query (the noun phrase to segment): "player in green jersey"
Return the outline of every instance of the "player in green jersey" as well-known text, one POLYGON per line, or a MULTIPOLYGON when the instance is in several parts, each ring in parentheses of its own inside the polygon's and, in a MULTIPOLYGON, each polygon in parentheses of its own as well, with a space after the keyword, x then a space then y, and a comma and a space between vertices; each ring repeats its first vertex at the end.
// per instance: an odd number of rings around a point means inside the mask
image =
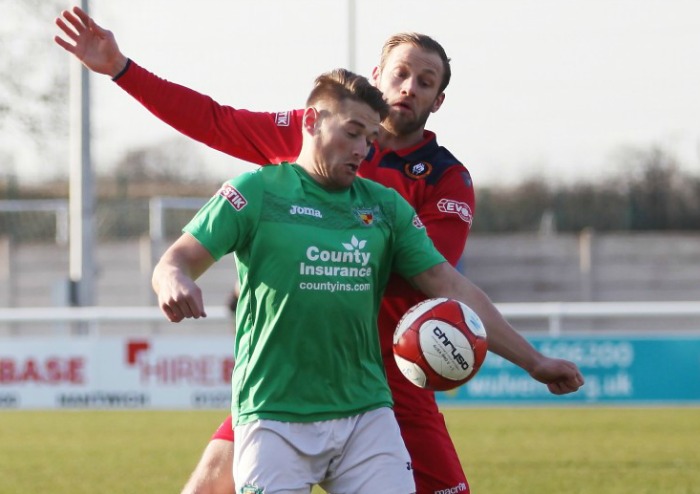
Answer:
POLYGON ((355 180, 356 172, 388 110, 380 92, 362 77, 340 70, 320 77, 308 100, 304 120, 304 147, 297 163, 266 167, 227 182, 185 228, 183 234, 164 255, 154 271, 153 282, 161 308, 172 322, 205 315, 201 293, 194 280, 223 255, 234 251, 240 280, 232 408, 237 437, 233 476, 241 492, 307 492, 317 483, 330 492, 367 492, 374 489, 401 494, 416 492, 408 455, 391 409, 392 399, 384 374, 376 324, 379 303, 392 266, 409 277, 445 260, 434 248, 424 231, 414 226, 415 213, 397 193, 368 180, 355 180))
POLYGON ((302 151, 296 163, 263 168, 228 181, 184 229, 185 233, 168 249, 154 270, 153 283, 161 309, 172 322, 205 316, 202 294, 194 280, 225 254, 234 252, 241 284, 241 295, 237 313, 236 362, 232 380, 232 414, 235 426, 234 479, 241 492, 308 493, 314 483, 331 492, 368 492, 409 493, 415 491, 409 459, 391 409, 391 395, 384 376, 376 325, 379 302, 391 271, 410 280, 429 297, 444 296, 464 301, 480 315, 487 329, 500 335, 499 350, 506 354, 527 353, 528 343, 509 326, 485 294, 461 275, 437 252, 412 208, 397 192, 355 175, 388 110, 380 93, 364 78, 340 69, 319 77, 304 110, 302 151))

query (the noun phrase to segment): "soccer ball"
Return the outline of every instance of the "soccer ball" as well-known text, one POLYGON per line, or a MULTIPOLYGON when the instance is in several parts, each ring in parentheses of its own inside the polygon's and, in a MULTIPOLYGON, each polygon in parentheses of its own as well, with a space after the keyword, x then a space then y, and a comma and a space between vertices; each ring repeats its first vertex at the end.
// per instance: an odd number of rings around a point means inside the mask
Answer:
POLYGON ((487 349, 486 331, 480 319, 474 311, 464 304, 456 300, 445 298, 434 298, 418 303, 406 312, 398 324, 393 337, 393 351, 396 362, 400 370, 407 379, 419 387, 439 391, 451 390, 465 383, 475 376, 486 357, 487 349))

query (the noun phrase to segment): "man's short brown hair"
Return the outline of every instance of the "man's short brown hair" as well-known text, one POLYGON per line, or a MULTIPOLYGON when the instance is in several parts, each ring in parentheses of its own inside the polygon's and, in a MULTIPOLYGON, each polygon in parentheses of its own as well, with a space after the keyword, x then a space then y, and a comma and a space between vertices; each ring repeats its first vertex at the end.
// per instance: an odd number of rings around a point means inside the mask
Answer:
POLYGON ((389 106, 384 100, 381 92, 369 82, 367 78, 356 74, 346 69, 337 69, 325 73, 316 78, 314 87, 307 99, 306 107, 312 106, 321 100, 332 100, 339 103, 345 100, 351 100, 365 103, 380 115, 380 120, 384 120, 389 112, 389 106))

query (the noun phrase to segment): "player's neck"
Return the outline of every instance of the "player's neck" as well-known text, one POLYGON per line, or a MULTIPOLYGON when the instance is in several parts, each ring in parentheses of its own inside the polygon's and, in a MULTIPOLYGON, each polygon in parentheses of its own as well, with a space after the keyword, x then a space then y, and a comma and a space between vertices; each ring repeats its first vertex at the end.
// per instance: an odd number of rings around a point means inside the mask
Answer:
POLYGON ((389 131, 383 127, 381 127, 378 139, 377 139, 380 149, 384 150, 386 149, 399 150, 415 146, 423 140, 424 136, 424 128, 422 127, 408 134, 399 135, 389 131))
POLYGON ((347 184, 339 184, 329 175, 327 166, 324 166, 323 161, 317 156, 313 152, 309 152, 302 147, 301 152, 295 163, 315 182, 322 188, 330 192, 343 191, 348 189, 352 184, 352 180, 347 184))

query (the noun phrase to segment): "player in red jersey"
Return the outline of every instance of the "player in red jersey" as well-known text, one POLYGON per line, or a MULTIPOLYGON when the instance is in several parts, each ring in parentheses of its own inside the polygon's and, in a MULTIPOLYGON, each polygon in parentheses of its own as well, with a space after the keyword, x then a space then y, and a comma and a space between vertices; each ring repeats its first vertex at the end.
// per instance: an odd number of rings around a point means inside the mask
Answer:
MULTIPOLYGON (((456 265, 464 249, 474 210, 474 193, 470 175, 464 166, 444 148, 438 145, 434 134, 424 129, 427 118, 441 107, 451 75, 449 61, 442 47, 428 36, 415 34, 402 34, 391 37, 384 46, 379 65, 373 70, 372 78, 391 106, 390 116, 384 121, 380 136, 360 168, 359 174, 395 189, 414 206, 437 248, 451 264, 456 265)), ((57 37, 57 43, 80 59, 89 69, 112 77, 120 87, 133 96, 155 115, 184 134, 228 154, 261 165, 295 160, 301 145, 301 111, 251 112, 219 104, 206 96, 157 77, 128 59, 120 52, 112 33, 101 28, 80 9, 74 8, 73 13, 64 11, 56 23, 70 39, 70 43, 57 37)), ((413 463, 418 493, 469 492, 467 480, 432 392, 417 388, 400 374, 392 356, 391 339, 398 320, 407 309, 425 297, 402 279, 395 276, 386 289, 378 321, 385 366, 394 401, 394 410, 413 463)), ((553 394, 573 393, 584 383, 575 363, 543 356, 511 329, 500 328, 489 333, 489 349, 524 369, 535 379, 546 384, 553 394)), ((232 440, 231 424, 229 419, 220 426, 205 451, 184 492, 234 492, 231 476, 232 440)))

